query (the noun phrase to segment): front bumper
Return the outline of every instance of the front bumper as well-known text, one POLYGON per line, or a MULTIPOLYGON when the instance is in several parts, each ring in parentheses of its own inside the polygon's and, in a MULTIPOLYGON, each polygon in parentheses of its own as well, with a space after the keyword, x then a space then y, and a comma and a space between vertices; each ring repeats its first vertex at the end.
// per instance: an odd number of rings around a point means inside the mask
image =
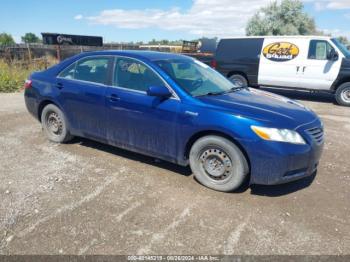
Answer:
POLYGON ((255 146, 248 146, 248 154, 250 158, 251 172, 250 184, 255 184, 272 185, 285 183, 297 180, 314 174, 317 169, 322 154, 324 141, 323 136, 323 128, 321 122, 317 119, 316 121, 302 126, 296 129, 303 137, 307 144, 303 145, 297 145, 288 143, 274 142, 262 140, 255 142, 255 146), (318 129, 322 130, 322 134, 318 135, 310 135, 310 130, 313 131, 314 129, 318 129))

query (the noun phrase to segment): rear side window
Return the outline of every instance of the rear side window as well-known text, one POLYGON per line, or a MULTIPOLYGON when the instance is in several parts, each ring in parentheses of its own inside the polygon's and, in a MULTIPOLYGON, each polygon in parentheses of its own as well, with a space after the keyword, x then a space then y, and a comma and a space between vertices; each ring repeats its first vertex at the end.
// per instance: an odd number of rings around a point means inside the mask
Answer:
POLYGON ((157 74, 155 73, 148 67, 142 63, 136 60, 128 58, 118 58, 114 74, 114 85, 120 87, 145 92, 151 86, 160 86, 164 85, 163 81, 159 78, 157 74))
POLYGON ((74 63, 72 64, 62 71, 59 75, 59 77, 69 79, 74 79, 74 75, 75 71, 76 63, 74 63))
POLYGON ((222 39, 219 43, 216 53, 216 59, 219 61, 225 61, 229 62, 242 61, 246 63, 255 63, 259 61, 259 55, 260 55, 264 39, 262 38, 250 38, 246 39, 222 39))
POLYGON ((65 69, 60 73, 59 77, 69 79, 73 79, 91 82, 103 84, 107 84, 108 80, 108 67, 110 59, 105 57, 95 57, 83 59, 71 65, 65 69))
POLYGON ((327 58, 329 54, 333 48, 327 41, 321 40, 311 40, 310 43, 308 57, 308 59, 321 60, 327 60, 327 58))

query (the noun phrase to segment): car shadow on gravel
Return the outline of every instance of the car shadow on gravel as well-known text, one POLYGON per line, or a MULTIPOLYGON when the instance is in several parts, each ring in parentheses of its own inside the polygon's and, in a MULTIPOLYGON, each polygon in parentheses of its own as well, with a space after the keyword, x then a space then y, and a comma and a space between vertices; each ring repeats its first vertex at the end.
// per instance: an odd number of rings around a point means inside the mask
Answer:
POLYGON ((325 92, 317 92, 313 93, 308 91, 292 90, 274 88, 270 88, 264 87, 260 89, 266 91, 277 94, 296 100, 302 100, 316 102, 327 103, 331 103, 335 104, 336 102, 335 97, 333 94, 325 92))
POLYGON ((278 197, 284 195, 290 194, 295 192, 306 188, 310 186, 314 180, 316 176, 317 172, 314 173, 314 174, 308 177, 295 181, 284 184, 276 185, 264 186, 266 185, 252 185, 250 186, 251 190, 251 194, 256 195, 272 197, 278 197))
POLYGON ((154 166, 174 172, 178 173, 185 176, 189 176, 193 174, 189 167, 185 167, 151 157, 147 156, 137 153, 122 149, 109 145, 83 138, 75 138, 69 143, 74 144, 79 144, 82 146, 88 147, 102 151, 111 154, 132 160, 154 166))
MULTIPOLYGON (((153 166, 167 170, 171 172, 177 173, 184 176, 191 176, 192 172, 189 166, 185 167, 151 157, 112 146, 84 138, 76 137, 71 141, 67 143, 72 144, 77 144, 98 150, 121 157, 153 166)), ((246 180, 241 187, 233 192, 231 193, 242 193, 246 191, 250 188, 251 190, 251 194, 272 197, 276 197, 289 194, 305 188, 311 185, 316 175, 316 173, 311 176, 300 180, 299 180, 285 184, 269 186, 259 185, 249 185, 249 179, 246 180)))

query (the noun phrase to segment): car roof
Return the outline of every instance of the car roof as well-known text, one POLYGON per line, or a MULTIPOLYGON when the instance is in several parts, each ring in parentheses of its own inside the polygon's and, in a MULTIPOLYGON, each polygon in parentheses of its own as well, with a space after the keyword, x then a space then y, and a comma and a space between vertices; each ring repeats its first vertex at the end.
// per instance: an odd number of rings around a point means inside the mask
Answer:
POLYGON ((82 58, 99 55, 102 56, 104 55, 109 56, 121 56, 133 58, 145 61, 145 62, 149 61, 151 62, 155 61, 162 60, 184 59, 193 60, 191 57, 179 54, 174 53, 158 52, 154 51, 132 50, 104 50, 102 51, 98 51, 84 52, 68 58, 60 63, 48 68, 48 69, 44 71, 48 74, 56 75, 69 65, 74 62, 82 58))
POLYGON ((183 55, 174 53, 160 52, 154 51, 132 50, 102 50, 104 51, 99 51, 85 52, 80 55, 82 57, 96 55, 119 55, 124 56, 141 59, 146 59, 152 61, 162 60, 179 59, 191 59, 190 57, 183 55))

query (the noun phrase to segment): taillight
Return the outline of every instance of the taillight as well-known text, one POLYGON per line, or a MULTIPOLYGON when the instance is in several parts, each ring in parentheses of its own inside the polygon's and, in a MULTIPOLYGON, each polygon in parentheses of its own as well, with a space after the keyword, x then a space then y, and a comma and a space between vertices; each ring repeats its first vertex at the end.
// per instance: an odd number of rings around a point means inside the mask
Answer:
POLYGON ((218 68, 217 67, 217 63, 215 59, 214 58, 211 62, 211 67, 214 69, 218 68))
POLYGON ((24 84, 24 89, 27 89, 32 87, 32 80, 27 79, 24 84))

